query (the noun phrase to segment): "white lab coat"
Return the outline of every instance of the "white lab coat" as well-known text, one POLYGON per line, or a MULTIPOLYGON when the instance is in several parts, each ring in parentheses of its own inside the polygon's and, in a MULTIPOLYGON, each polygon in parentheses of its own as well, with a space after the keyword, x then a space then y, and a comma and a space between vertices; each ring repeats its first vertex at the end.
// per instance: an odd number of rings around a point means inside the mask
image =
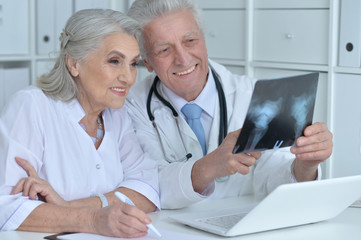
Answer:
POLYGON ((103 114, 105 133, 100 147, 96 149, 90 137, 79 124, 85 113, 76 98, 70 102, 56 101, 47 96, 39 89, 31 87, 17 93, 0 117, 0 231, 15 230, 33 210, 44 202, 36 200, 31 200, 20 193, 16 195, 10 195, 11 190, 22 178, 27 177, 26 172, 13 160, 17 156, 28 160, 35 169, 40 177, 46 180, 62 198, 68 201, 90 197, 97 194, 110 192, 119 187, 129 188, 142 194, 160 208, 157 172, 157 165, 144 154, 133 131, 132 122, 127 113, 126 108, 118 109, 104 109, 103 114))
MULTIPOLYGON (((144 151, 149 153, 153 159, 158 160, 159 172, 161 207, 166 209, 180 208, 207 198, 220 198, 251 194, 266 195, 279 185, 285 183, 295 182, 291 167, 295 156, 289 152, 289 148, 267 151, 262 156, 252 168, 248 175, 235 174, 222 182, 215 181, 215 188, 211 185, 203 196, 193 191, 191 179, 191 172, 194 162, 203 157, 202 150, 194 133, 182 117, 178 117, 179 127, 178 127, 170 109, 167 108, 153 93, 151 107, 151 111, 154 115, 161 137, 162 144, 146 112, 146 103, 150 87, 154 79, 154 75, 150 75, 132 88, 128 96, 126 104, 135 127, 138 138, 144 151), (192 158, 186 162, 168 163, 165 158, 175 160, 184 158, 187 153, 192 153, 192 158), (162 152, 162 146, 166 149, 162 152)), ((233 131, 242 127, 251 97, 255 79, 233 74, 224 67, 210 60, 210 63, 218 74, 226 97, 228 117, 228 132, 233 131)), ((209 154, 218 147, 219 121, 220 123, 218 97, 217 96, 215 115, 211 128, 207 150, 209 154)), ((158 86, 158 90, 163 97, 168 100, 162 91, 162 87, 158 86)))

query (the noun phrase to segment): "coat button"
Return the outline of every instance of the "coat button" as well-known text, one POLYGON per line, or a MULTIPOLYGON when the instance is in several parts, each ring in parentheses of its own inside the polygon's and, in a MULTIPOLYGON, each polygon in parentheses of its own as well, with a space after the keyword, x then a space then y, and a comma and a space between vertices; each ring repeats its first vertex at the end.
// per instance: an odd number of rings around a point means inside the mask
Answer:
POLYGON ((96 169, 100 169, 101 168, 100 164, 96 164, 96 169))

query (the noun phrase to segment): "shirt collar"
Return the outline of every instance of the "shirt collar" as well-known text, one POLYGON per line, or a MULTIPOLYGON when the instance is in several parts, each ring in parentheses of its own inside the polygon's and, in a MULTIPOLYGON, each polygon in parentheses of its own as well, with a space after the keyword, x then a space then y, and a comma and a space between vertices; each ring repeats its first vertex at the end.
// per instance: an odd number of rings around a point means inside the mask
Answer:
POLYGON ((85 112, 79 102, 77 98, 74 98, 73 100, 67 103, 65 103, 65 107, 66 107, 69 113, 69 117, 74 121, 78 122, 86 115, 85 112))
POLYGON ((215 83, 214 77, 210 68, 209 69, 208 79, 203 89, 200 94, 194 101, 188 102, 183 98, 174 93, 173 91, 168 88, 163 84, 162 85, 163 90, 165 94, 171 102, 176 109, 181 113, 181 109, 185 104, 190 103, 194 103, 201 107, 207 114, 213 118, 214 117, 215 107, 215 102, 217 98, 217 91, 215 83))

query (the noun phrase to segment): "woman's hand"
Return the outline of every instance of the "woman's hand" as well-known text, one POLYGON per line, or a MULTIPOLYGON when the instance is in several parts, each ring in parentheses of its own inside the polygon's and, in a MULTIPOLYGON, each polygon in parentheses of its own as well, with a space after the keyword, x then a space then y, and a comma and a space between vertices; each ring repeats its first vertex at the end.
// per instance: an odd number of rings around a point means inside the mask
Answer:
POLYGON ((128 238, 141 237, 147 234, 148 227, 145 225, 151 223, 151 219, 142 211, 136 207, 127 204, 119 201, 119 202, 107 207, 95 210, 92 219, 92 227, 94 232, 98 234, 116 237, 126 237, 128 238))
POLYGON ((21 192, 23 193, 23 196, 29 196, 30 199, 35 200, 39 197, 39 200, 46 201, 44 202, 55 204, 61 206, 69 207, 69 203, 59 196, 49 183, 43 179, 39 177, 36 171, 31 164, 27 161, 18 157, 15 157, 16 162, 25 170, 28 176, 27 178, 24 178, 19 181, 12 190, 11 194, 17 194, 21 192))

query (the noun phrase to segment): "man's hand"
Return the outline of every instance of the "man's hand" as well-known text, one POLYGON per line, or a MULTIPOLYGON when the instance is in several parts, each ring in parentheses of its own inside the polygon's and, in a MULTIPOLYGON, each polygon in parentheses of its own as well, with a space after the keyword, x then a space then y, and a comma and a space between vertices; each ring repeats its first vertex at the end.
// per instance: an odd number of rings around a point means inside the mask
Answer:
POLYGON ((222 143, 216 150, 202 158, 197 161, 194 165, 192 171, 192 179, 193 187, 196 192, 200 193, 213 181, 217 178, 232 175, 238 172, 239 173, 245 175, 249 173, 251 166, 255 164, 256 160, 261 157, 261 152, 255 152, 235 154, 232 153, 234 147, 241 130, 242 129, 229 133, 226 137, 222 143))
POLYGON ((297 181, 306 181, 315 180, 317 177, 317 173, 318 165, 325 160, 331 156, 333 148, 333 140, 332 142, 333 134, 329 130, 325 123, 316 123, 312 125, 307 127, 304 132, 304 136, 299 137, 296 141, 296 146, 291 147, 291 151, 296 157, 294 168, 294 173, 297 181))

